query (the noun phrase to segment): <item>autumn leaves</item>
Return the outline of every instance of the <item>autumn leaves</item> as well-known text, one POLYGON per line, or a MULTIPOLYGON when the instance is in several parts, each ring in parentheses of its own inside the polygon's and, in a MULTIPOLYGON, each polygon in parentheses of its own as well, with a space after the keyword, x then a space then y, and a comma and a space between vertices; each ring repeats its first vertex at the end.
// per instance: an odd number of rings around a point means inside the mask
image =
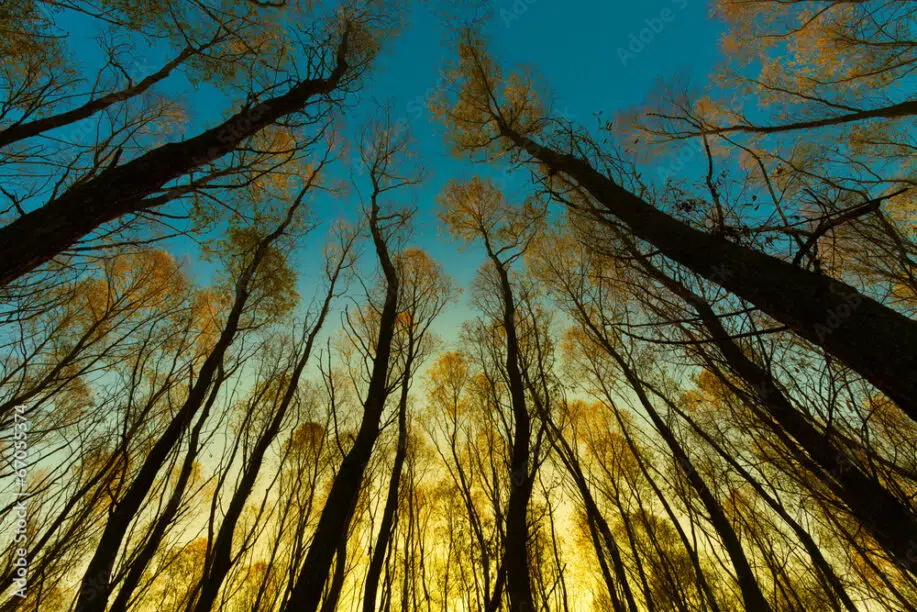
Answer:
MULTIPOLYGON (((1 231, 6 300, 0 310, 0 423, 29 419, 30 465, 25 483, 30 581, 24 608, 97 610, 412 610, 715 610, 902 609, 916 599, 917 396, 911 134, 912 100, 897 93, 912 62, 907 3, 826 3, 814 13, 800 3, 723 1, 716 8, 745 52, 703 92, 673 89, 653 104, 593 128, 556 114, 535 70, 506 70, 481 29, 462 30, 431 107, 455 154, 529 172, 530 192, 510 195, 482 175, 446 181, 432 205, 445 235, 480 254, 481 267, 468 292, 471 311, 452 346, 437 341, 434 326, 458 292, 442 263, 415 245, 415 206, 403 202, 424 177, 407 134, 384 105, 355 133, 338 128, 398 13, 376 3, 354 6, 302 29, 295 54, 277 22, 259 19, 278 7, 217 2, 207 20, 182 30, 196 51, 171 68, 207 72, 239 100, 213 127, 170 144, 126 136, 73 145, 80 163, 69 163, 41 129, 0 147, 0 165, 43 167, 52 180, 23 188, 32 175, 18 175, 1 231), (147 232, 152 219, 203 242, 216 272, 207 287, 147 232), (321 226, 330 229, 315 287, 303 287, 294 254, 321 226), (318 192, 330 194, 357 222, 323 224, 312 205, 318 192), (355 166, 352 189, 332 180, 333 169, 355 166)), ((66 100, 44 87, 65 58, 25 42, 3 78, 21 85, 3 118, 6 137, 49 118, 69 127, 66 100)), ((128 109, 142 91, 101 78, 95 106, 77 105, 78 115, 128 109)), ((127 4, 113 3, 112 26, 163 33, 127 4)), ((0 582, 9 597, 17 585, 17 547, 6 540, 0 582)), ((140 112, 123 117, 126 134, 160 125, 140 112)), ((26 4, 16 40, 28 41, 40 25, 26 4)), ((3 507, 0 518, 17 521, 14 505, 3 507)))

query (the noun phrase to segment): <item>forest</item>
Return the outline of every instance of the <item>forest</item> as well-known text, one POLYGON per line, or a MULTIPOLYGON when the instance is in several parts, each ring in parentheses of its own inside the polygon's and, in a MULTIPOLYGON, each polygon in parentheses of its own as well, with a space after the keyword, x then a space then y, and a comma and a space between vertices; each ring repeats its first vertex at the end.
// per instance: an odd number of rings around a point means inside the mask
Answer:
POLYGON ((917 2, 898 0, 656 0, 646 2, 512 0, 0 0, 0 612, 434 612, 710 612, 911 611, 917 603, 917 2))

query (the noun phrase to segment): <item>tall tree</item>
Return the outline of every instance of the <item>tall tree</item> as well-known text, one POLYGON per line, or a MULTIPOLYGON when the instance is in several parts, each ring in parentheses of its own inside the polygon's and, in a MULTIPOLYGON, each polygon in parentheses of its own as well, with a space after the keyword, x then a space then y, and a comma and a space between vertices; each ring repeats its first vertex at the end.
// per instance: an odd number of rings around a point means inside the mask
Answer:
POLYGON ((407 134, 395 130, 392 122, 384 120, 368 124, 362 133, 360 155, 370 181, 368 223, 372 241, 384 277, 384 294, 374 346, 371 373, 363 404, 363 413, 358 432, 335 477, 302 567, 298 569, 295 584, 284 610, 318 610, 337 546, 346 536, 359 495, 364 473, 379 433, 382 414, 391 390, 389 373, 393 342, 397 322, 400 281, 389 247, 389 243, 409 217, 403 213, 382 214, 382 198, 392 191, 418 183, 418 177, 403 173, 403 169, 398 167, 407 151, 407 134))
POLYGON ((409 249, 398 255, 395 263, 401 278, 400 283, 401 290, 397 331, 400 341, 399 352, 402 356, 399 397, 397 407, 397 424, 398 428, 396 449, 378 533, 370 561, 364 588, 363 601, 364 612, 371 612, 375 610, 379 581, 398 516, 398 508, 401 492, 402 473, 408 454, 409 433, 407 408, 411 383, 416 372, 428 352, 430 326, 449 301, 453 292, 451 284, 438 265, 423 251, 409 249))
POLYGON ((186 140, 166 144, 119 165, 120 154, 94 176, 67 187, 62 193, 39 208, 21 215, 0 230, 0 256, 4 262, 0 271, 0 285, 5 285, 49 260, 98 227, 126 215, 159 206, 183 192, 168 189, 171 182, 193 173, 237 149, 245 141, 270 126, 294 114, 305 112, 311 122, 321 125, 336 100, 354 86, 371 61, 377 46, 375 39, 378 17, 362 9, 342 12, 343 17, 327 27, 322 41, 313 48, 306 49, 308 73, 298 78, 285 93, 275 94, 269 88, 266 99, 254 95, 244 107, 217 126, 186 140))
POLYGON ((594 143, 568 123, 551 118, 540 107, 532 82, 519 75, 506 79, 487 54, 481 38, 468 30, 460 43, 460 59, 452 79, 455 89, 454 104, 445 101, 441 110, 452 128, 458 150, 496 155, 506 152, 528 159, 554 192, 573 191, 579 196, 566 202, 591 214, 604 223, 623 222, 636 237, 655 246, 661 253, 741 297, 856 370, 917 421, 917 384, 907 373, 917 367, 917 323, 839 281, 798 267, 778 258, 694 228, 647 203, 593 165, 590 159, 601 155, 594 143))
POLYGON ((309 189, 308 184, 288 209, 285 215, 272 231, 261 234, 244 230, 236 233, 238 251, 234 264, 239 272, 234 284, 234 296, 222 330, 210 353, 201 365, 185 400, 164 430, 156 440, 122 496, 111 510, 100 540, 83 575, 77 605, 82 609, 102 612, 106 608, 112 587, 110 577, 125 534, 124 527, 134 519, 157 475, 188 426, 214 390, 213 384, 228 352, 239 331, 246 323, 243 318, 249 298, 274 280, 259 269, 267 261, 274 265, 273 274, 277 274, 279 252, 273 249, 274 243, 288 231, 309 189), (260 279, 263 286, 257 286, 260 279), (262 280, 268 277, 267 284, 262 280))
POLYGON ((300 379, 312 353, 313 346, 330 310, 332 301, 339 290, 337 286, 342 274, 352 265, 351 249, 355 235, 342 235, 336 252, 330 253, 326 271, 329 287, 312 322, 303 326, 302 338, 290 374, 282 379, 284 386, 276 405, 263 430, 257 438, 243 467, 242 472, 220 524, 205 570, 200 592, 194 608, 195 612, 203 612, 211 610, 232 563, 233 535, 247 500, 251 493, 261 469, 268 449, 278 435, 299 387, 300 379))
POLYGON ((528 506, 534 479, 534 469, 530 462, 531 429, 525 382, 523 378, 517 324, 517 310, 509 272, 512 262, 523 256, 537 229, 540 217, 531 201, 516 211, 493 185, 477 178, 466 184, 453 183, 447 186, 442 196, 442 220, 456 237, 466 242, 481 240, 497 282, 502 309, 500 323, 506 336, 505 366, 511 401, 514 426, 510 464, 511 489, 506 512, 506 536, 504 557, 510 606, 513 611, 534 610, 534 601, 530 576, 528 544, 529 540, 528 506))

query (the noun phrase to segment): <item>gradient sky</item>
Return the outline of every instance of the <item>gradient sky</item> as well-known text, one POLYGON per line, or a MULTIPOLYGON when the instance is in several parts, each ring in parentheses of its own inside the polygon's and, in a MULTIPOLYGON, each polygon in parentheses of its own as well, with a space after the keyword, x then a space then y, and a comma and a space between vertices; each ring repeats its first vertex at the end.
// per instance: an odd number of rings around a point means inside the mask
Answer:
MULTIPOLYGON (((644 2, 614 2, 595 0, 492 0, 493 16, 489 31, 493 54, 507 68, 525 65, 534 67, 553 93, 557 109, 575 121, 593 126, 595 112, 602 111, 605 117, 642 102, 659 79, 681 74, 701 83, 719 61, 717 42, 723 27, 708 16, 709 4, 701 0, 651 0, 644 2)), ((395 120, 406 120, 415 141, 413 147, 428 172, 428 179, 412 194, 419 213, 415 217, 413 244, 428 251, 465 288, 484 259, 481 251, 472 247, 463 251, 438 229, 434 202, 443 185, 452 178, 468 178, 477 173, 495 175, 495 170, 450 156, 443 135, 443 127, 433 120, 424 103, 438 84, 440 72, 451 57, 446 28, 429 8, 415 2, 403 33, 386 45, 366 83, 346 115, 345 134, 352 135, 380 102, 391 101, 395 120)), ((190 136, 224 118, 230 100, 213 87, 190 83, 179 74, 159 86, 164 95, 180 95, 186 104, 189 120, 185 133, 190 136)), ((84 18, 58 18, 57 23, 70 34, 72 47, 88 69, 99 59, 93 24, 84 18)), ((301 293, 306 300, 315 292, 324 230, 313 233, 314 245, 306 245, 294 259, 301 276, 301 293)), ((437 330, 446 340, 453 340, 461 322, 473 315, 467 293, 438 321, 437 330)), ((357 208, 357 201, 325 198, 317 203, 317 214, 330 220, 342 214, 351 218, 357 208)), ((175 253, 188 255, 201 282, 205 282, 214 268, 198 261, 193 243, 173 239, 168 246, 175 253)), ((139 77, 152 71, 168 57, 165 49, 150 49, 135 68, 139 77)), ((508 196, 523 198, 529 183, 525 172, 502 178, 508 196)), ((346 176, 348 168, 337 168, 336 175, 346 176)))

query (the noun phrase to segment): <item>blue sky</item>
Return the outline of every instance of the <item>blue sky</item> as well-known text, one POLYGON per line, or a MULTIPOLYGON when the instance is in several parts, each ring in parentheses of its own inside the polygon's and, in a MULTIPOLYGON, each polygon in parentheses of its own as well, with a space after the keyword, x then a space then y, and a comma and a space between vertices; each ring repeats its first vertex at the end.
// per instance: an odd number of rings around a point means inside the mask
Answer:
MULTIPOLYGON (((723 27, 708 16, 708 4, 700 0, 653 0, 638 3, 578 0, 492 0, 493 19, 488 30, 494 55, 505 67, 533 66, 553 93, 556 107, 574 120, 592 126, 594 113, 601 111, 608 117, 643 100, 659 79, 685 73, 701 83, 719 61, 717 42, 723 27)), ((406 119, 415 142, 413 147, 428 172, 428 179, 412 194, 418 210, 412 243, 428 251, 465 288, 484 259, 478 248, 461 249, 438 230, 434 202, 443 185, 452 178, 468 178, 476 173, 493 174, 494 170, 454 158, 448 151, 441 126, 433 120, 424 103, 439 82, 440 72, 451 57, 446 29, 428 6, 415 2, 403 33, 389 43, 347 115, 345 133, 351 136, 379 102, 391 101, 395 119, 406 119)), ((192 135, 222 119, 230 99, 214 88, 190 83, 181 74, 160 85, 160 93, 182 96, 190 118, 185 134, 192 135)), ((93 31, 85 18, 57 18, 57 23, 70 33, 70 42, 77 56, 89 69, 99 58, 93 31)), ((323 232, 319 230, 295 258, 301 274, 301 293, 306 300, 315 292, 323 232)), ((440 335, 452 340, 461 322, 473 315, 467 294, 444 314, 437 326, 440 335)), ((326 198, 316 204, 320 217, 352 216, 358 205, 354 199, 334 200, 326 198)), ((192 268, 204 283, 213 268, 197 261, 192 243, 173 240, 169 248, 192 257, 192 268)), ((136 68, 139 77, 152 71, 168 57, 166 49, 150 49, 136 68)), ((504 182, 509 197, 524 197, 529 177, 519 172, 504 182)), ((348 168, 337 168, 336 175, 347 176, 348 168)))
MULTIPOLYGON (((495 56, 506 67, 525 65, 535 67, 553 92, 557 107, 574 120, 588 124, 594 122, 593 113, 603 111, 606 116, 641 102, 659 79, 681 73, 702 81, 719 61, 717 43, 722 27, 708 17, 708 4, 700 0, 654 0, 641 3, 574 0, 562 3, 555 0, 493 0, 494 13, 489 32, 495 56)), ((462 286, 467 286, 484 257, 479 249, 470 248, 459 253, 457 245, 437 230, 433 200, 450 178, 466 178, 478 173, 488 173, 490 169, 451 157, 441 130, 426 110, 418 112, 422 98, 436 85, 441 70, 450 57, 450 51, 445 45, 446 33, 429 10, 420 7, 412 12, 412 23, 384 54, 363 95, 394 100, 394 108, 409 119, 416 147, 431 175, 417 193, 416 243, 433 255, 462 286)), ((439 333, 449 338, 460 323, 472 315, 467 295, 439 321, 439 333)), ((508 194, 523 197, 529 180, 521 173, 507 181, 508 194)))

